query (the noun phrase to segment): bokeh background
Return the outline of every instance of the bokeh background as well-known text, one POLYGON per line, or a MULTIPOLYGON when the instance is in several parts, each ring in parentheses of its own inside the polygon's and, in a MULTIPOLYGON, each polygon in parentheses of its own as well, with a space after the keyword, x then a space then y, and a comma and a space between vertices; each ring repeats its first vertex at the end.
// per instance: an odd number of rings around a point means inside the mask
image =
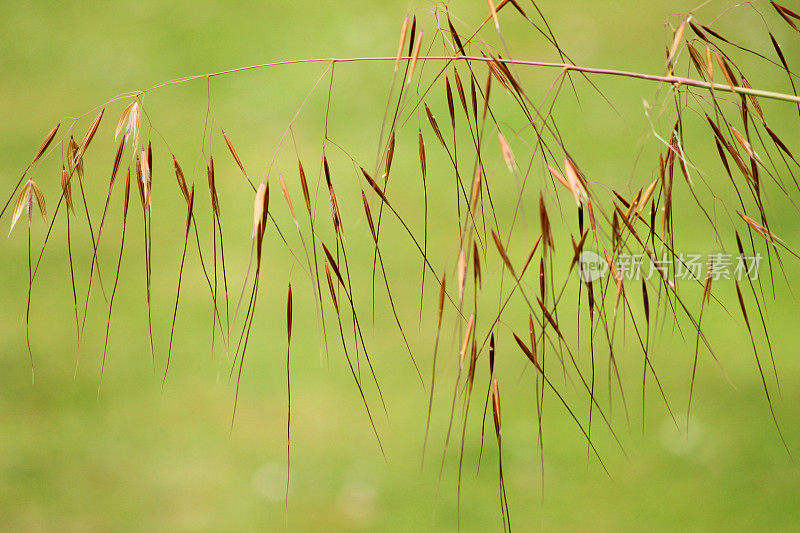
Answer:
MULTIPOLYGON (((381 457, 329 321, 330 357, 321 354, 309 281, 274 234, 269 236, 263 285, 241 383, 237 417, 231 431, 234 383, 227 378, 231 362, 217 342, 212 352, 210 298, 190 245, 170 372, 161 385, 182 240, 183 201, 172 176, 170 151, 176 154, 191 181, 197 182, 205 258, 209 258, 208 204, 203 166, 194 166, 201 146, 209 86, 202 80, 163 88, 146 96, 145 106, 156 130, 142 129, 154 146, 153 276, 156 371, 150 359, 146 331, 141 214, 134 189, 126 245, 104 377, 98 393, 106 307, 96 279, 78 365, 63 210, 32 294, 31 341, 37 372, 33 386, 25 346, 26 242, 23 225, 2 242, 0 272, 0 528, 10 531, 41 530, 456 530, 457 435, 452 440, 436 494, 458 343, 452 324, 444 329, 428 459, 420 470, 427 397, 404 350, 380 289, 374 322, 369 311, 371 250, 352 167, 339 151, 330 156, 337 183, 367 341, 388 406, 385 417, 373 388, 367 392, 387 454, 381 457), (292 463, 288 509, 284 505, 286 409, 284 299, 288 279, 295 288, 295 334, 292 352, 293 410, 292 463)), ((655 530, 794 529, 800 519, 800 476, 775 434, 731 283, 718 284, 722 306, 711 307, 703 322, 734 388, 702 351, 688 438, 678 433, 653 389, 649 391, 643 432, 641 428, 640 355, 630 325, 620 334, 619 355, 632 419, 628 427, 617 394, 611 416, 626 448, 627 459, 598 425, 595 438, 611 477, 587 456, 585 441, 553 397, 546 398, 544 484, 539 459, 532 377, 506 328, 499 341, 504 425, 504 463, 513 526, 522 530, 655 530)), ((7 195, 50 127, 65 117, 82 115, 118 94, 143 89, 172 78, 282 59, 394 55, 403 15, 415 9, 428 38, 433 35, 432 4, 399 2, 138 2, 2 2, 0 8, 0 184, 7 195)), ((224 146, 219 128, 225 128, 254 179, 259 179, 289 121, 325 66, 313 65, 265 69, 217 78, 209 85, 215 125, 206 149, 215 156, 221 193, 231 299, 238 295, 248 259, 252 196, 224 146)), ((668 122, 654 118, 652 131, 642 100, 657 107, 665 95, 647 81, 594 79, 614 108, 578 77, 577 97, 566 90, 555 111, 567 144, 585 172, 603 188, 632 192, 651 181, 660 146, 650 133, 667 134, 668 122)), ((661 73, 673 23, 696 4, 683 1, 547 2, 538 3, 564 48, 579 64, 661 73)), ((371 166, 392 72, 391 64, 336 65, 328 125, 329 137, 371 166)), ((767 316, 783 393, 773 390, 776 411, 793 453, 800 451, 800 377, 796 299, 779 273, 773 287, 765 281, 767 316)), ((684 190, 678 197, 676 231, 687 252, 710 253, 732 245, 733 220, 724 202, 732 197, 702 116, 689 112, 684 119, 688 146, 709 185, 720 191, 715 213, 727 240, 720 244, 684 190)), ((428 284, 422 321, 418 325, 419 259, 399 228, 388 221, 385 254, 394 293, 426 381, 430 374, 436 286, 428 284)), ((460 527, 466 531, 500 530, 497 463, 490 416, 480 472, 475 472, 480 445, 480 420, 470 419, 465 448, 460 527)), ((438 267, 452 269, 457 256, 451 174, 428 128, 432 258, 438 267)), ((675 328, 669 319, 652 334, 652 356, 683 426, 694 341, 685 321, 675 328)), ((421 230, 421 190, 415 142, 417 114, 400 134, 389 196, 421 230)), ((127 101, 112 103, 86 161, 86 193, 96 231, 113 156, 113 126, 127 101)), ((297 148, 313 184, 318 182, 328 77, 307 104, 294 129, 297 148)), ((729 2, 709 2, 695 15, 706 24, 724 12, 716 27, 772 57, 764 24, 748 6, 728 13, 729 2)), ((524 21, 507 9, 500 15, 505 39, 516 58, 551 59, 557 57, 524 21)), ((281 170, 300 208, 293 144, 280 152, 272 175, 274 209, 295 253, 301 251, 274 177, 281 170)), ((110 286, 119 242, 120 184, 113 195, 100 258, 106 291, 110 286)), ((799 242, 793 205, 767 186, 774 230, 792 246, 799 242)), ((790 104, 762 102, 772 128, 797 149, 797 114, 790 104)), ((78 289, 85 293, 91 251, 85 221, 71 224, 78 289)), ((60 160, 57 151, 35 171, 52 213, 59 194, 60 160)), ((773 90, 790 90, 777 68, 743 59, 751 85, 773 90)), ((797 35, 763 3, 758 2, 792 65, 800 58, 797 35)), ((450 1, 458 28, 479 23, 489 13, 483 1, 450 1)), ((555 73, 532 69, 523 76, 536 100, 544 96, 555 73)), ((521 302, 509 312, 508 325, 524 332, 527 314, 521 302)), ((446 108, 441 87, 426 100, 445 126, 446 108)), ((497 187, 499 210, 512 210, 517 189, 497 187)), ((475 412, 482 409, 487 372, 482 368, 476 388, 475 412)), ((47 225, 33 219, 34 247, 39 246, 47 225)), ((797 261, 785 256, 786 279, 797 279, 797 261)), ((513 111, 496 87, 499 110, 513 111)), ((583 396, 572 389, 567 398, 583 407, 583 396)), ((687 287, 686 300, 699 305, 699 294, 687 287)), ((74 130, 80 140, 93 113, 74 130)), ((531 210, 528 239, 539 227, 531 210)), ((490 24, 480 36, 497 43, 490 24)), ((768 365, 763 335, 759 335, 760 353, 768 365)), ((485 274, 498 277, 499 260, 485 274)))

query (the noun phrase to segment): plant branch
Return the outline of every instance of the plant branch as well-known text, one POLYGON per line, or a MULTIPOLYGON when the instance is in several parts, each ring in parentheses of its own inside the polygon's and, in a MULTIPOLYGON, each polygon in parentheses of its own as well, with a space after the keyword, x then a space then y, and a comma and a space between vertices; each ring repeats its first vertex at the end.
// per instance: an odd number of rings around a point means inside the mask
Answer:
MULTIPOLYGON (((560 62, 549 62, 498 58, 478 56, 455 55, 451 56, 419 56, 417 60, 442 60, 449 61, 462 60, 474 62, 495 62, 518 65, 551 68, 557 68, 568 71, 624 77, 670 84, 675 85, 683 85, 748 95, 791 102, 800 103, 800 96, 776 92, 717 83, 712 83, 687 77, 673 76, 664 76, 621 70, 589 67, 560 62)), ((276 66, 310 63, 343 63, 385 61, 396 61, 398 56, 377 56, 373 57, 329 58, 310 58, 273 62, 247 66, 227 70, 175 79, 157 84, 143 91, 143 93, 166 86, 200 79, 220 76, 244 71, 276 66)), ((400 60, 410 60, 411 56, 401 56, 400 60)))

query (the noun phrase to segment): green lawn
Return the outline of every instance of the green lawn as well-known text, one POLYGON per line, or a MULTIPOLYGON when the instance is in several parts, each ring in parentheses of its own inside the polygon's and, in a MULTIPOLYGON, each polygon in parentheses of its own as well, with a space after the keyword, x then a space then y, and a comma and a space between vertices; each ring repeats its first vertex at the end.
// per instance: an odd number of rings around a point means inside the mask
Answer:
MULTIPOLYGON (((386 215, 381 241, 393 295, 424 378, 422 386, 399 336, 378 276, 375 317, 370 311, 372 246, 361 208, 358 176, 346 155, 329 145, 329 159, 337 188, 364 336, 386 401, 385 414, 373 384, 365 390, 386 452, 382 456, 347 367, 324 283, 330 356, 320 349, 310 280, 273 230, 266 237, 263 280, 242 376, 235 425, 230 429, 236 378, 217 332, 212 352, 212 300, 190 240, 169 374, 162 385, 183 237, 184 202, 173 178, 170 149, 197 187, 196 210, 205 260, 211 256, 209 207, 205 169, 197 165, 209 89, 203 79, 153 90, 143 100, 154 130, 143 120, 143 137, 153 142, 153 332, 156 348, 154 369, 148 345, 141 209, 134 185, 104 377, 98 393, 107 306, 96 276, 78 362, 63 205, 32 293, 31 342, 37 378, 32 386, 25 334, 27 255, 24 220, 3 243, 0 276, 0 529, 7 530, 203 530, 389 531, 456 530, 460 416, 457 421, 438 482, 460 341, 452 310, 446 310, 427 458, 420 469, 434 336, 437 286, 427 277, 422 322, 418 321, 420 259, 400 225, 386 215), (288 512, 285 505, 286 453, 285 294, 289 279, 294 289, 291 473, 288 512)), ((527 329, 527 307, 515 299, 498 331, 498 375, 502 376, 503 458, 512 524, 516 530, 793 530, 800 519, 800 475, 776 435, 732 283, 721 281, 714 289, 721 302, 708 308, 702 325, 729 379, 701 348, 688 437, 683 431, 695 340, 688 320, 653 327, 650 353, 682 429, 678 434, 651 381, 642 431, 641 354, 630 321, 619 325, 617 350, 631 422, 615 390, 610 416, 628 457, 596 420, 592 436, 609 474, 588 454, 586 440, 553 394, 545 396, 543 486, 532 372, 509 332, 527 329)), ((164 80, 289 58, 393 56, 408 2, 144 2, 0 3, 0 183, 6 196, 49 129, 64 117, 83 115, 119 93, 144 89, 164 80)), ((224 127, 254 180, 260 180, 288 123, 327 65, 314 64, 256 70, 215 78, 209 86, 215 123, 210 147, 216 161, 224 229, 232 314, 249 259, 252 197, 218 129, 224 127)), ((565 143, 592 181, 630 196, 652 181, 661 147, 652 136, 642 101, 658 106, 655 84, 628 79, 592 78, 614 109, 584 79, 574 77, 580 103, 566 86, 554 111, 565 143)), ((690 2, 562 2, 539 3, 562 47, 580 64, 659 74, 672 33, 663 23, 695 6, 690 2)), ((428 148, 431 262, 455 284, 457 224, 449 164, 422 114, 412 116, 399 138, 387 196, 419 233, 423 219, 415 123, 422 123, 428 148)), ((392 64, 336 64, 327 134, 367 168, 374 168, 378 132, 392 75, 392 64)), ((464 446, 460 514, 463 531, 501 530, 496 444, 489 410, 480 469, 480 419, 489 374, 481 358, 464 446)), ((795 298, 777 267, 774 287, 764 278, 769 329, 781 384, 780 396, 770 380, 775 410, 793 455, 800 454, 800 369, 795 298)), ((86 196, 97 232, 115 148, 112 129, 129 99, 111 104, 86 159, 86 196)), ((318 183, 329 77, 325 77, 294 124, 294 139, 312 185, 318 183)), ((693 159, 731 207, 736 205, 703 116, 688 112, 683 126, 693 159)), ((273 211, 294 254, 303 250, 278 186, 276 171, 285 176, 298 214, 304 214, 293 145, 287 141, 270 176, 273 211)), ((688 252, 712 253, 720 246, 685 189, 676 200, 676 238, 688 252)), ((516 58, 558 60, 509 5, 500 13, 504 37, 516 58)), ((117 178, 99 255, 104 290, 111 291, 121 228, 121 177, 117 178)), ((767 34, 747 7, 726 14, 715 26, 772 58, 767 34)), ((83 307, 92 248, 80 203, 71 226, 79 303, 83 307)), ((792 247, 799 241, 795 208, 770 184, 765 187, 774 231, 792 247)), ((761 102, 772 126, 793 149, 798 147, 796 110, 787 103, 761 102)), ((34 175, 46 195, 50 218, 58 200, 61 162, 56 151, 34 175)), ((797 35, 764 4, 756 4, 768 17, 791 65, 800 59, 797 35)), ((785 74, 745 59, 752 86, 788 92, 785 74)), ((459 28, 477 24, 489 13, 485 2, 449 2, 459 28)), ((539 229, 534 185, 524 230, 511 259, 519 264, 539 229)), ((491 248, 485 270, 487 312, 497 311, 496 291, 502 265, 491 248)), ((522 76, 535 102, 544 98, 556 71, 527 69, 522 76)), ((556 222, 557 264, 567 268, 572 212, 556 222)), ((497 85, 492 93, 505 128, 522 127, 509 96, 497 85)), ((589 400, 556 371, 552 376, 583 421, 589 400)), ((720 202, 716 211, 727 249, 735 250, 732 228, 745 229, 720 202)), ((443 89, 425 98, 451 141, 443 89)), ((496 186, 496 209, 507 214, 514 208, 516 188, 496 186)), ((607 407, 607 348, 601 348, 598 399, 607 407)), ((575 308, 566 303, 559 310, 567 339, 575 337, 575 308)), ((428 39, 434 34, 429 4, 416 4, 428 39)), ((697 13, 706 24, 729 3, 713 2, 697 13)), ((798 261, 783 254, 786 279, 800 276, 798 261)), ((697 313, 702 288, 685 287, 686 300, 697 313)), ((33 219, 34 253, 48 226, 33 219)), ((585 330, 576 357, 585 364, 589 356, 585 330)), ((74 133, 79 142, 96 110, 80 121, 74 133)), ((772 373, 762 333, 757 332, 762 361, 772 373)), ((318 221, 329 222, 322 190, 318 221)), ((654 132, 667 136, 670 123, 661 119, 654 132)), ((491 23, 480 35, 497 44, 491 23)), ((492 170, 509 176, 499 156, 492 170)), ((7 234, 11 216, 5 214, 0 229, 7 234)), ((563 298, 576 301, 574 283, 563 298)), ((362 378, 370 383, 362 352, 362 378)), ((330 247, 332 232, 320 230, 330 247)))

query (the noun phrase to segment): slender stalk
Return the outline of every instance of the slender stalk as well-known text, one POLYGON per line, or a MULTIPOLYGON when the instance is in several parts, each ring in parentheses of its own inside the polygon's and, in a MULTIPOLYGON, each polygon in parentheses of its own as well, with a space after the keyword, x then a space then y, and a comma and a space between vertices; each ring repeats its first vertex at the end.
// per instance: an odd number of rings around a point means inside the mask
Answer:
MULTIPOLYGON (((443 56, 431 55, 433 56, 419 56, 417 60, 438 60, 449 61, 464 60, 470 62, 497 62, 507 64, 561 69, 565 71, 570 71, 594 74, 617 76, 677 85, 683 85, 748 95, 791 102, 800 103, 800 96, 739 86, 732 87, 728 84, 712 83, 687 77, 675 76, 662 76, 622 70, 590 67, 561 62, 550 62, 461 55, 443 56)), ((152 86, 141 93, 143 93, 167 86, 190 81, 240 72, 275 66, 322 62, 329 63, 373 62, 384 61, 397 61, 397 56, 373 56, 368 57, 334 58, 308 58, 265 63, 235 68, 216 72, 190 76, 166 81, 152 86)), ((400 60, 409 60, 411 56, 402 56, 400 60)))

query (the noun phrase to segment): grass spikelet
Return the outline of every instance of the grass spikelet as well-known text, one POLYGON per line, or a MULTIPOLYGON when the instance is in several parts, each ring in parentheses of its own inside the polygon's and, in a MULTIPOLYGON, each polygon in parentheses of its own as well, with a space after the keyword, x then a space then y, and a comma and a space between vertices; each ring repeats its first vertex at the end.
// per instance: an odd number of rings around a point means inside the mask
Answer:
POLYGON ((753 229, 759 234, 767 240, 768 242, 773 243, 776 238, 774 234, 766 228, 758 223, 750 217, 738 211, 736 211, 739 216, 753 229))
POLYGON ((56 134, 60 127, 60 121, 47 135, 37 151, 33 159, 30 164, 31 165, 35 164, 51 144, 56 134))
POLYGON ((360 169, 363 175, 374 192, 379 196, 383 203, 390 205, 388 200, 378 184, 374 180, 362 167, 360 169))
POLYGON ((215 174, 213 157, 210 157, 207 169, 207 176, 212 209, 213 212, 216 217, 220 216, 219 202, 215 182, 215 174))
POLYGON ((472 188, 471 196, 470 205, 471 212, 474 218, 477 208, 477 204, 481 194, 482 176, 481 166, 478 166, 476 170, 472 188))
MULTIPOLYGON (((456 53, 461 55, 465 55, 465 50, 459 35, 458 34, 451 21, 448 14, 447 20, 450 33, 453 40, 455 44, 456 53)), ((456 84, 460 85, 460 80, 458 80, 456 84)), ((457 78, 457 72, 456 75, 457 78)))
POLYGON ((718 52, 714 52, 714 54, 725 78, 727 82, 730 87, 732 92, 736 92, 737 83, 735 75, 731 69, 727 62, 718 52))
POLYGON ((502 155, 506 165, 510 173, 515 173, 517 169, 517 165, 512 151, 508 143, 505 138, 499 130, 498 133, 498 138, 501 148, 502 155))
POLYGON ((139 110, 139 106, 138 99, 134 99, 123 111, 118 121, 115 131, 115 140, 123 130, 124 132, 123 136, 125 141, 132 136, 134 140, 134 146, 138 143, 138 139, 140 127, 140 122, 141 116, 139 110))
POLYGON ((500 492, 501 513, 504 530, 511 531, 511 523, 504 478, 502 455, 502 444, 501 421, 500 400, 499 385, 496 377, 492 377, 492 407, 495 430, 498 447, 498 465, 500 492))
POLYGON ((496 435, 499 444, 501 440, 501 419, 500 404, 499 387, 497 379, 493 377, 492 386, 492 398, 493 416, 496 435))
POLYGON ((524 341, 515 334, 513 334, 515 340, 523 352, 534 365, 540 372, 542 371, 540 366, 533 351, 526 345, 524 341))
POLYGON ((36 183, 30 178, 23 187, 18 196, 14 206, 11 226, 9 232, 10 235, 23 212, 27 212, 29 222, 33 213, 33 204, 35 199, 42 216, 46 221, 46 209, 44 197, 36 183))
POLYGON ((422 271, 420 289, 420 311, 419 309, 420 321, 422 318, 422 313, 425 287, 426 265, 428 250, 428 198, 426 178, 427 178, 427 167, 425 145, 421 128, 418 128, 418 147, 420 164, 422 177, 423 195, 423 248, 421 266, 422 271))
POLYGON ((708 71, 705 63, 703 58, 698 50, 688 41, 686 45, 689 52, 691 61, 695 68, 698 73, 702 79, 708 79, 708 71))
POLYGON ((500 239, 498 235, 492 230, 492 235, 495 245, 502 260, 505 265, 516 280, 516 274, 510 260, 500 239))
POLYGON ((569 187, 575 199, 576 205, 580 206, 585 202, 588 197, 585 186, 581 177, 580 172, 571 158, 567 157, 564 162, 566 176, 569 187))
POLYGON ((44 139, 31 162, 22 174, 15 186, 3 208, 0 212, 0 218, 2 218, 14 197, 14 195, 25 179, 28 172, 44 153, 52 142, 60 126, 59 122, 47 135, 44 139))
POLYGON ((660 180, 657 177, 648 187, 645 191, 638 203, 638 213, 641 213, 650 199, 657 186, 660 180))
POLYGON ((249 179, 246 172, 242 162, 238 154, 232 144, 227 134, 223 129, 222 134, 229 150, 235 161, 239 167, 244 176, 249 179))
POLYGON ((569 184, 566 180, 557 169, 548 164, 547 167, 552 176, 567 189, 572 192, 569 184))
POLYGON ((457 267, 458 281, 459 297, 459 301, 462 301, 464 292, 465 285, 467 264, 464 249, 462 248, 459 254, 457 267))
POLYGON ((252 237, 255 238, 262 230, 262 223, 264 212, 264 204, 267 187, 265 182, 261 182, 257 190, 254 200, 252 237))
POLYGON ((337 315, 339 314, 339 310, 338 301, 336 295, 335 287, 331 276, 329 264, 326 258, 324 265, 327 280, 331 296, 332 301, 337 315))
POLYGON ((398 48, 397 55, 394 68, 395 72, 397 72, 402 54, 405 42, 407 36, 407 32, 409 23, 409 17, 406 15, 403 22, 400 35, 398 48))
POLYGON ((412 57, 408 71, 408 74, 406 80, 406 86, 410 85, 418 59, 420 51, 423 36, 423 32, 420 32, 416 39, 412 53, 412 57))
POLYGON ((446 144, 436 121, 434 117, 426 103, 424 106, 428 120, 437 138, 441 142, 442 146, 446 148, 446 144))
POLYGON ((373 239, 373 241, 377 241, 377 236, 371 212, 368 201, 367 202, 366 195, 362 189, 362 202, 364 207, 365 213, 368 223, 369 228, 373 239))
POLYGON ((72 135, 68 144, 67 153, 67 168, 71 176, 76 174, 81 182, 83 179, 83 160, 76 160, 77 153, 79 148, 72 135))
MULTIPOLYGON (((323 164, 325 177, 329 193, 329 201, 334 230, 338 234, 342 234, 342 226, 341 217, 338 204, 332 183, 327 158, 323 156, 323 164)), ((376 191, 378 190, 376 185, 375 187, 376 191)))
POLYGON ((708 43, 705 48, 705 63, 706 69, 708 76, 709 81, 713 83, 714 79, 714 66, 712 58, 712 51, 708 43))
POLYGON ((426 157, 424 140, 422 135, 421 128, 418 132, 418 146, 419 158, 422 176, 423 180, 426 180, 427 170, 426 157))
POLYGON ((291 216, 297 224, 297 219, 294 211, 292 202, 282 174, 279 173, 279 181, 284 198, 290 211, 291 216))
POLYGON ((539 204, 539 208, 541 231, 543 242, 545 249, 554 250, 554 243, 548 214, 544 202, 543 196, 540 193, 539 204))
POLYGON ((672 64, 679 46, 683 38, 685 28, 687 21, 686 19, 680 23, 678 27, 675 31, 672 43, 669 50, 667 62, 670 64, 672 64))
POLYGON ((136 155, 135 164, 135 170, 136 180, 138 188, 140 194, 140 198, 141 204, 143 209, 146 209, 142 176, 142 172, 141 161, 138 155, 136 155))
POLYGON ((475 315, 476 314, 472 313, 469 318, 466 329, 464 335, 461 347, 459 354, 459 360, 460 368, 463 367, 464 360, 468 349, 469 349, 470 343, 469 342, 471 338, 474 326, 475 320, 475 315))
POLYGON ((308 187, 305 175, 304 169, 300 160, 298 158, 298 169, 301 186, 305 204, 307 208, 309 215, 311 215, 311 205, 308 187))
POLYGON ((474 122, 477 124, 478 121, 477 116, 477 99, 476 82, 474 74, 471 74, 470 79, 470 88, 471 104, 473 115, 474 122))
POLYGON ((780 16, 796 31, 800 32, 800 28, 795 24, 792 18, 796 19, 800 19, 800 17, 796 13, 789 9, 771 0, 770 3, 775 9, 780 16))
POLYGON ((62 165, 61 182, 62 192, 67 210, 68 214, 74 213, 74 208, 72 198, 71 180, 66 168, 62 165))
POLYGON ((23 211, 27 211, 27 228, 28 282, 26 308, 25 320, 26 324, 26 342, 31 368, 31 384, 35 382, 34 362, 30 340, 30 319, 31 297, 33 282, 33 274, 31 256, 31 222, 33 210, 34 197, 44 219, 46 216, 44 197, 36 184, 32 179, 28 179, 19 196, 15 205, 11 229, 12 231, 16 222, 21 215, 23 211))
POLYGON ((749 155, 755 159, 760 160, 750 144, 735 127, 731 126, 730 129, 736 139, 749 155))
MULTIPOLYGON (((482 115, 482 120, 485 121, 489 105, 492 83, 492 75, 493 73, 498 76, 498 79, 503 79, 497 71, 494 62, 491 63, 489 63, 490 67, 487 76, 483 92, 484 101, 482 115)), ((477 116, 476 121, 477 123, 477 116)))
POLYGON ((84 155, 94 137, 104 114, 105 109, 103 108, 94 120, 87 131, 74 157, 72 164, 73 166, 77 166, 81 162, 84 155))
POLYGON ((497 15, 497 11, 494 3, 493 0, 487 0, 487 1, 491 16, 494 22, 495 27, 499 32, 499 20, 497 15))
POLYGON ((415 41, 417 20, 416 22, 416 15, 412 16, 411 27, 410 33, 408 41, 409 46, 408 47, 408 55, 411 56, 415 41))
POLYGON ((385 182, 388 178, 393 160, 395 148, 395 134, 393 130, 390 136, 386 153, 385 169, 384 176, 384 180, 385 182))
POLYGON ((458 71, 454 66, 454 78, 457 91, 463 109, 466 117, 469 122, 469 113, 462 81, 459 75, 458 71))
MULTIPOLYGON (((748 98, 756 112, 762 122, 765 122, 764 114, 760 104, 757 98, 752 94, 747 94, 748 98)), ((752 89, 746 78, 743 75, 741 78, 741 86, 747 89, 752 89)))
POLYGON ((177 182, 182 193, 184 197, 187 202, 189 201, 189 192, 184 176, 182 169, 174 155, 173 156, 173 164, 177 182))
POLYGON ((145 208, 149 208, 151 199, 150 195, 151 187, 151 178, 150 167, 148 161, 148 157, 144 149, 142 149, 141 156, 139 160, 141 176, 140 176, 142 196, 143 205, 145 208))
POLYGON ((455 121, 455 115, 453 98, 452 91, 450 85, 449 78, 445 77, 445 90, 446 98, 448 109, 451 121, 451 127, 454 131, 456 126, 455 121))

